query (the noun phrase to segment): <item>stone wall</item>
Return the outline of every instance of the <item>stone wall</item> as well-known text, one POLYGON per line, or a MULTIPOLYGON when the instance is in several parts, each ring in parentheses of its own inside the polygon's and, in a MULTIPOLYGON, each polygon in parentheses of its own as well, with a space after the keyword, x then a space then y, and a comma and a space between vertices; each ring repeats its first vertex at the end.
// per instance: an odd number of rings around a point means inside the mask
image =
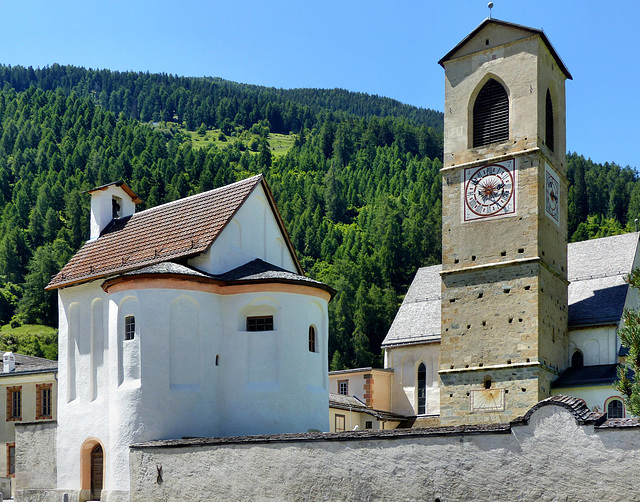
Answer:
POLYGON ((637 479, 640 474, 640 421, 619 419, 605 422, 576 399, 556 397, 540 402, 520 421, 503 424, 410 430, 309 434, 152 442, 133 446, 130 457, 132 501, 165 500, 260 500, 283 501, 316 500, 420 500, 431 501, 628 500, 637 498, 637 479))
POLYGON ((57 500, 61 500, 60 496, 56 496, 54 491, 57 485, 56 450, 56 443, 57 421, 52 421, 42 422, 20 423, 16 424, 15 496, 16 500, 34 502, 41 502, 57 500))

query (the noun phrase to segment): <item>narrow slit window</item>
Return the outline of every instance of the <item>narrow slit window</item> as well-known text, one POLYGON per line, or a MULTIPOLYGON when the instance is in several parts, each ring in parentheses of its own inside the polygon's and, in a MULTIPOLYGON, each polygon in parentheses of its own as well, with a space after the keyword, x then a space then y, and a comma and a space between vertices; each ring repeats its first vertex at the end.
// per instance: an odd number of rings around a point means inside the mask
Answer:
POLYGON ((498 142, 509 140, 509 101, 507 93, 505 89, 499 82, 494 79, 490 79, 483 87, 480 91, 474 104, 473 113, 473 148, 478 147, 498 142))
POLYGON ((554 133, 553 106, 551 96, 548 88, 546 96, 546 102, 545 125, 546 133, 545 142, 550 151, 554 152, 554 133))
POLYGON ((254 316, 250 317, 247 317, 246 327, 247 331, 253 331, 251 332, 262 331, 273 331, 274 329, 273 316, 254 316))
POLYGON ((309 351, 312 352, 317 352, 316 335, 316 331, 314 326, 310 326, 309 328, 308 337, 309 351))
POLYGON ((422 415, 426 413, 426 367, 423 362, 419 366, 417 375, 418 385, 418 414, 422 415))
POLYGON ((135 321, 135 316, 126 316, 124 320, 125 323, 124 340, 133 340, 135 337, 135 328, 136 330, 135 321))

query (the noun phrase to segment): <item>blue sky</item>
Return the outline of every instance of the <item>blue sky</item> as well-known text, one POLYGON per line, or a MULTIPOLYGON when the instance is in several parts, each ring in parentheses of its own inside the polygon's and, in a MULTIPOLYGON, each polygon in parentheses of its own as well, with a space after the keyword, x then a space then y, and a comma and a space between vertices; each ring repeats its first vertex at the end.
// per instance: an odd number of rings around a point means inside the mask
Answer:
MULTIPOLYGON (((437 61, 488 16, 487 0, 385 0, 325 0, 321 2, 250 0, 221 1, 213 0, 128 0, 38 1, 4 2, 0 63, 40 67, 56 63, 98 68, 159 72, 188 76, 214 76, 245 83, 281 87, 340 88, 391 97, 409 104, 443 110, 444 73, 437 61)), ((567 83, 567 148, 598 161, 640 167, 638 141, 640 109, 639 96, 640 2, 623 0, 606 3, 587 0, 494 0, 493 17, 543 29, 575 78, 567 83)))

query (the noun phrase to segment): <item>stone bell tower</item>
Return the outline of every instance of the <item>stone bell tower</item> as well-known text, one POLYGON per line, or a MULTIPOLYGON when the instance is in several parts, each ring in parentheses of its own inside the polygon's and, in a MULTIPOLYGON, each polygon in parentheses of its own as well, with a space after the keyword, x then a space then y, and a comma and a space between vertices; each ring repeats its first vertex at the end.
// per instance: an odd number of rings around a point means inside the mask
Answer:
POLYGON ((445 140, 442 176, 443 188, 441 346, 440 374, 441 425, 513 420, 550 394, 550 384, 566 366, 568 358, 567 307, 567 199, 565 117, 565 80, 572 77, 542 31, 488 18, 438 62, 445 68, 445 140))

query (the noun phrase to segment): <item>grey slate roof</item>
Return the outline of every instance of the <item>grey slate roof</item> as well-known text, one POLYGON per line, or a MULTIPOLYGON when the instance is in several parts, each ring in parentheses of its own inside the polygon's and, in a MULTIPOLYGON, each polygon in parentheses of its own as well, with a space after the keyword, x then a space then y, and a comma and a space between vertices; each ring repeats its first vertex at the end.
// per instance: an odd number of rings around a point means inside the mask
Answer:
POLYGON ((413 281, 393 322, 382 345, 384 347, 408 344, 435 342, 440 340, 441 309, 441 265, 419 268, 413 281))
POLYGON ((617 378, 617 364, 608 364, 606 365, 600 365, 577 367, 570 367, 559 376, 552 384, 552 388, 563 388, 580 386, 585 385, 612 385, 617 378))
POLYGON ((621 317, 629 287, 624 278, 633 268, 637 252, 639 233, 631 233, 569 244, 568 249, 568 278, 570 282, 568 290, 569 312, 569 326, 579 326, 618 323, 621 317))
POLYGON ((256 259, 223 274, 208 274, 188 266, 172 262, 162 262, 123 273, 121 276, 126 277, 138 275, 151 275, 160 274, 181 275, 206 278, 229 284, 236 284, 249 282, 270 283, 274 282, 285 283, 300 283, 326 290, 333 296, 336 292, 332 288, 325 284, 305 276, 294 273, 260 259, 256 259))
POLYGON ((121 274, 125 276, 130 276, 148 274, 167 274, 184 275, 202 277, 210 277, 209 275, 187 266, 171 262, 163 262, 121 274))
MULTIPOLYGON (((640 233, 632 233, 568 244, 568 278, 570 282, 568 289, 569 317, 569 326, 598 325, 617 322, 620 320, 629 288, 623 277, 630 272, 635 264, 640 233)), ((382 345, 384 347, 435 342, 440 340, 441 313, 440 308, 441 282, 440 274, 441 265, 419 268, 382 345)))
MULTIPOLYGON (((15 371, 8 373, 2 373, 2 365, 0 365, 0 377, 10 376, 22 373, 57 372, 58 362, 38 357, 14 353, 15 357, 15 371)), ((3 356, 6 352, 2 352, 3 356)))
POLYGON ((406 417, 391 412, 376 410, 367 406, 367 405, 355 397, 351 396, 329 393, 329 407, 345 410, 351 410, 370 415, 382 420, 398 420, 396 421, 404 420, 406 417))

